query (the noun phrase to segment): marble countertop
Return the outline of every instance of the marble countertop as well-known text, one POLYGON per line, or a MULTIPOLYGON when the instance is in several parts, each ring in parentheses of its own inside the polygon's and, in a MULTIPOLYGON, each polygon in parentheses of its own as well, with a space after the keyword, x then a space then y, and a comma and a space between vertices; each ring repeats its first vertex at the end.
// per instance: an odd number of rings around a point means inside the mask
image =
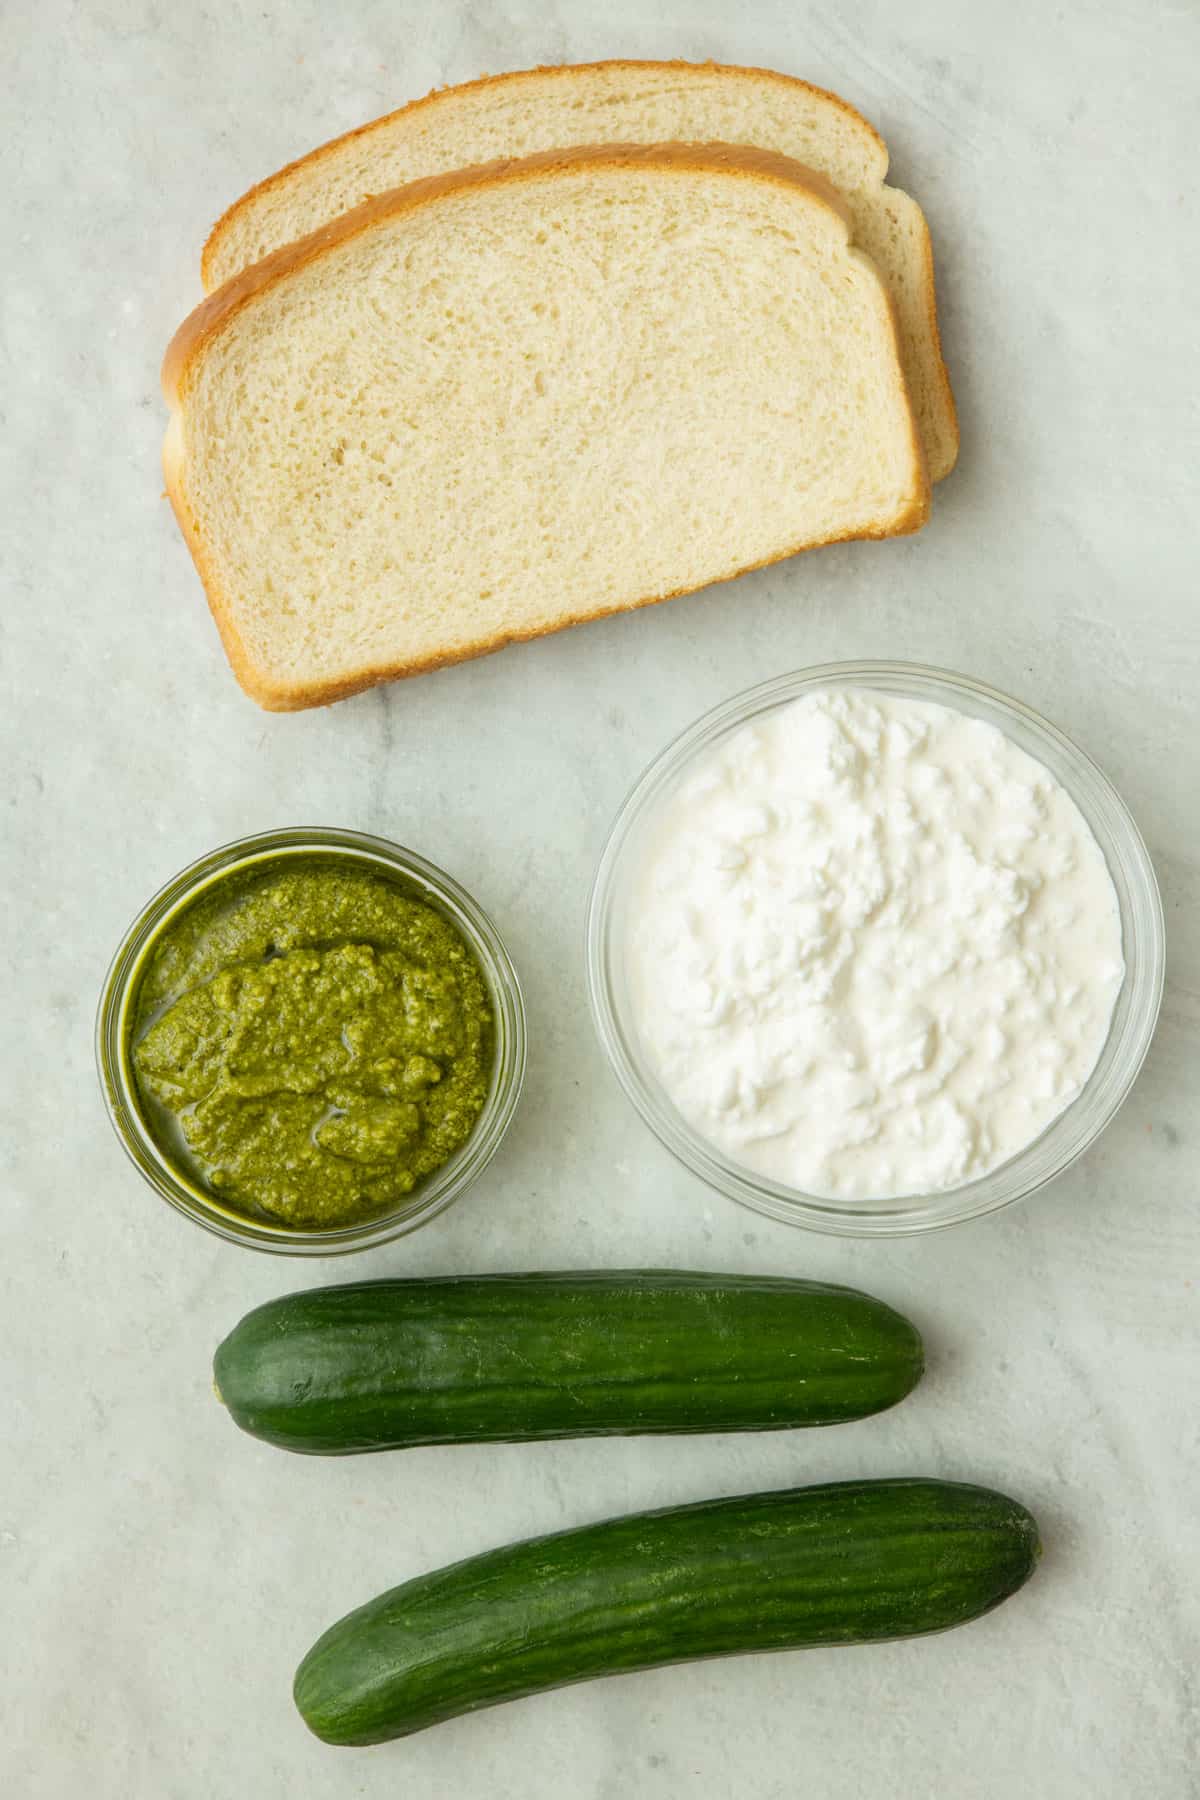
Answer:
POLYGON ((197 1800, 454 1794, 460 1800, 787 1796, 1181 1800, 1196 1793, 1200 1434, 1197 1382, 1200 1095, 1200 614, 1196 602, 1197 432, 1195 100, 1200 14, 1121 1, 883 4, 476 0, 164 6, 153 0, 7 6, 0 27, 5 112, 3 517, 7 933, 2 1145, 6 1250, 0 1269, 0 1791, 16 1800, 197 1800), (491 70, 610 54, 770 64, 837 89, 877 122, 934 228, 946 349, 963 418, 962 460, 918 538, 822 551, 724 588, 302 716, 265 716, 235 688, 160 488, 158 362, 171 330, 198 296, 197 254, 210 221, 248 184, 312 144, 431 87, 491 70), (1132 1098, 1091 1154, 1033 1202, 927 1239, 858 1244, 793 1231, 740 1210, 675 1165, 630 1112, 604 1064, 585 1009, 581 935, 588 882, 617 802, 664 739, 731 691, 792 667, 852 656, 914 657, 978 675, 1042 709, 1102 761, 1142 825, 1163 885, 1171 947, 1162 1025, 1132 1098), (102 1113, 91 1057, 92 1008, 114 943, 152 889, 214 843, 283 823, 342 823, 408 842, 465 882, 498 920, 527 984, 532 1050, 525 1102, 486 1179, 429 1229, 350 1265, 269 1260, 217 1242, 161 1206, 127 1166, 102 1113), (378 1751, 332 1752, 307 1736, 289 1699, 292 1667, 320 1629, 381 1586, 508 1539, 644 1506, 811 1480, 908 1471, 1008 1488, 1039 1514, 1048 1550, 1036 1580, 1006 1608, 963 1631, 919 1643, 733 1660, 592 1684, 469 1718, 378 1751), (864 1284, 917 1319, 930 1345, 929 1378, 894 1414, 824 1433, 468 1448, 341 1461, 289 1458, 234 1432, 209 1392, 211 1349, 252 1304, 325 1277, 632 1263, 793 1272, 864 1284))

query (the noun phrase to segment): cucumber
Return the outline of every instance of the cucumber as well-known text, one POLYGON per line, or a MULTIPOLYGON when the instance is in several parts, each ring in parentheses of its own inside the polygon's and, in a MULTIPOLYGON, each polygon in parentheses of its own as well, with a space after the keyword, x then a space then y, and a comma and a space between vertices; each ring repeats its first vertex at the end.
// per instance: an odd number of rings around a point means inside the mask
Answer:
POLYGON ((627 1271, 378 1281, 313 1290, 270 1301, 245 1317, 215 1352, 214 1373, 217 1392, 239 1427, 278 1446, 305 1453, 340 1454, 440 1443, 526 1440, 585 1435, 772 1429, 856 1419, 888 1407, 908 1393, 921 1375, 924 1351, 914 1326, 883 1303, 854 1290, 791 1279, 657 1271, 627 1271))
POLYGON ((937 1631, 976 1618, 1013 1593, 1030 1576, 1040 1551, 1036 1523, 1022 1505, 987 1489, 924 1479, 897 1479, 791 1489, 638 1514, 501 1548, 407 1582, 351 1613, 323 1635, 298 1667, 293 1697, 309 1729, 331 1745, 365 1745, 403 1736, 463 1713, 589 1678, 740 1652, 878 1641, 937 1631))

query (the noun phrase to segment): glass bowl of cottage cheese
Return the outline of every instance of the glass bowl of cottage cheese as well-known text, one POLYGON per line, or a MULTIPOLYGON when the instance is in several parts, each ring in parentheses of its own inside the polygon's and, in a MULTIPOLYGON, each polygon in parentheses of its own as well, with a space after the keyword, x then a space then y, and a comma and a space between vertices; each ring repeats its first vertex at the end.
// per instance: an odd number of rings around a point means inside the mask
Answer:
POLYGON ((588 987, 597 1030, 622 1088, 652 1130, 685 1165, 731 1198, 786 1222, 844 1235, 908 1234, 982 1215, 1036 1191, 1081 1155, 1118 1110, 1145 1057, 1158 1015, 1164 970, 1164 920, 1152 863, 1133 819, 1103 772, 1058 729, 1024 705, 966 677, 901 662, 833 664, 778 678, 724 702, 676 739, 644 773, 618 815, 596 873, 588 917, 588 987))

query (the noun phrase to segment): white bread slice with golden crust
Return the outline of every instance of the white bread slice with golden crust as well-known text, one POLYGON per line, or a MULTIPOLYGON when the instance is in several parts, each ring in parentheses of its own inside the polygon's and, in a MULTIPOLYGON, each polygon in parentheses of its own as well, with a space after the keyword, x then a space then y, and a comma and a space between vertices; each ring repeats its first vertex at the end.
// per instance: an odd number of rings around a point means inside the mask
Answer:
POLYGON ((896 307, 903 362, 932 481, 949 473, 958 455, 958 432, 954 401, 940 349, 930 235, 921 209, 906 193, 885 184, 889 156, 883 139, 859 113, 834 94, 773 71, 708 64, 611 61, 506 74, 439 91, 326 144, 253 188, 227 211, 211 232, 201 261, 204 284, 210 291, 262 256, 307 234, 365 199, 408 182, 467 166, 557 148, 605 143, 728 142, 778 151, 827 176, 842 191, 850 210, 855 241, 876 263, 896 307))
POLYGON ((208 297, 174 337, 162 373, 172 415, 163 454, 168 488, 237 676, 252 697, 274 711, 325 704, 373 685, 706 585, 821 543, 914 531, 928 516, 928 481, 899 360, 891 304, 871 262, 851 246, 847 217, 828 182, 769 152, 685 145, 559 151, 406 185, 263 260, 208 297))

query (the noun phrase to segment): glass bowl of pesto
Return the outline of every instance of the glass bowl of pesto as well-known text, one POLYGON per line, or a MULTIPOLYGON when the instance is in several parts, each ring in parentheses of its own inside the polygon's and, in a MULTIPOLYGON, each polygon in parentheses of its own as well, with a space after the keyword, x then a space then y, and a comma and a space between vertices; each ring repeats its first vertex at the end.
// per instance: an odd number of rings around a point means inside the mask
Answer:
POLYGON ((102 1089, 117 1137, 145 1180, 177 1210, 226 1240, 275 1253, 332 1256, 370 1247, 417 1229, 456 1200, 488 1164, 512 1119, 523 1084, 526 1054, 525 1010, 516 971, 490 918, 450 876, 406 848, 354 831, 296 828, 261 834, 219 848, 182 871, 150 900, 126 933, 106 977, 97 1018, 97 1059, 102 1089))
MULTIPOLYGON (((668 744, 637 781, 613 824, 594 879, 587 925, 587 973, 593 1020, 619 1084, 644 1121, 678 1160, 714 1188, 749 1208, 783 1222, 848 1238, 917 1234, 983 1215, 1030 1195, 1063 1172, 1088 1148, 1115 1115, 1139 1071, 1154 1031, 1163 988, 1165 949, 1163 912, 1153 865, 1134 820, 1109 780, 1081 749, 1033 709, 969 677, 901 661, 861 661, 824 665, 775 678, 721 703, 668 744), (1070 1097, 1055 1100, 1044 1126, 986 1172, 879 1194, 835 1192, 775 1175, 721 1144, 687 1115, 645 1038, 646 957, 638 936, 647 918, 648 880, 678 839, 679 805, 705 819, 709 793, 745 809, 755 797, 757 740, 765 739, 768 766, 779 767, 774 734, 799 709, 832 699, 901 710, 913 703, 982 733, 996 752, 1023 759, 1030 803, 1057 786, 1086 838, 1089 831, 1099 870, 1111 885, 1123 969, 1094 1064, 1070 1097)), ((788 900, 807 897, 798 881, 805 831, 821 853, 822 836, 867 844, 839 777, 806 819, 804 798, 784 797, 779 812, 745 827, 765 835, 725 862, 723 845, 714 836, 707 859, 696 854, 694 866, 711 867, 713 892, 729 883, 754 931, 729 930, 735 957, 758 942, 770 951, 761 921, 764 915, 781 957, 790 948, 768 904, 776 891, 788 900), (778 839, 790 858, 785 869, 774 847, 778 839)), ((993 793, 980 799, 981 812, 956 815, 968 769, 954 770, 947 830, 976 832, 975 820, 996 817, 1008 803, 1006 763, 993 793)), ((777 1083, 784 1104, 797 1089, 807 1111, 796 1140, 820 1142, 824 1122, 809 1065, 801 1065, 797 1079, 777 1083)), ((679 929, 699 938, 702 952, 715 921, 730 919, 727 906, 706 913, 687 892, 679 929)), ((835 921, 844 915, 844 862, 833 866, 829 899, 835 921)), ((1069 915, 1063 924, 1054 918, 1028 960, 1036 971, 1056 932, 1072 930, 1069 915)), ((790 753, 805 782, 815 761, 808 738, 796 738, 790 753)), ((885 1000, 902 981, 885 962, 877 986, 885 1000)), ((784 1023, 792 1030, 804 1056, 804 1016, 795 1006, 784 1023)), ((762 1091, 773 1104, 772 1068, 766 1065, 762 1091)), ((784 1000, 803 983, 778 977, 784 1000)), ((834 981, 827 1013, 840 1007, 842 989, 834 981)), ((909 945, 900 943, 894 967, 904 972, 909 945)), ((704 1024, 685 1045, 709 1042, 704 1024)), ((972 963, 986 966, 982 935, 972 963)), ((760 990, 773 1005, 776 979, 760 990)), ((935 937, 924 945, 931 961, 939 948, 935 937)), ((939 914, 951 945, 949 911, 939 914)), ((912 1141, 925 1143, 919 1119, 912 1141)), ((690 1020, 691 995, 679 1015, 690 1020)), ((705 980, 712 965, 695 964, 705 980)), ((667 991, 656 973, 655 993, 667 991)), ((846 1058, 848 1074, 861 1065, 846 1058)), ((678 983, 668 998, 680 1002, 678 983)), ((911 938, 908 913, 900 918, 911 938)), ((906 1092, 902 1073, 896 1091, 906 1092)))

